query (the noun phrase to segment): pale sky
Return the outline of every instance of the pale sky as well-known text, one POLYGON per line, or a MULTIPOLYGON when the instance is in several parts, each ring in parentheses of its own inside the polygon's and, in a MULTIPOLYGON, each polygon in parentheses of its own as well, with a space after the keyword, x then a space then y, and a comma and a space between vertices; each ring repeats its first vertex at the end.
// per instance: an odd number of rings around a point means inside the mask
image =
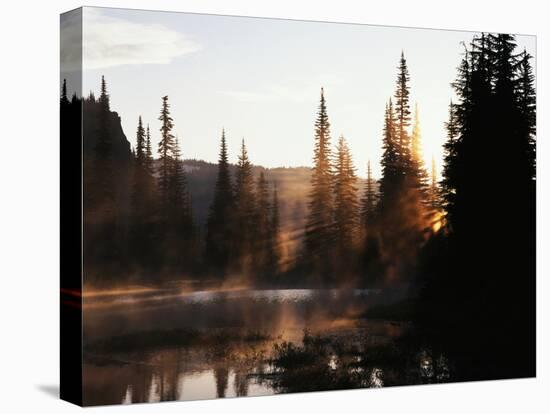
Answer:
MULTIPOLYGON (((367 160, 371 160, 375 176, 379 178, 384 105, 394 91, 400 53, 404 51, 410 72, 411 104, 419 107, 425 161, 429 167, 433 155, 440 170, 448 107, 453 94, 450 84, 455 78, 463 47, 460 42, 471 40, 473 33, 465 32, 265 19, 117 9, 84 8, 83 94, 92 90, 98 95, 101 74, 105 75, 111 97, 111 107, 121 115, 124 132, 134 146, 138 116, 142 115, 145 124, 149 123, 156 149, 160 125, 158 118, 162 96, 168 94, 175 126, 174 133, 178 136, 184 157, 216 162, 221 129, 225 128, 232 162, 236 162, 240 141, 245 138, 252 163, 267 167, 290 166, 311 166, 314 140, 314 123, 319 102, 320 88, 324 86, 334 145, 341 133, 348 140, 359 175, 365 177, 367 160)), ((535 55, 535 36, 517 36, 518 45, 535 55)))

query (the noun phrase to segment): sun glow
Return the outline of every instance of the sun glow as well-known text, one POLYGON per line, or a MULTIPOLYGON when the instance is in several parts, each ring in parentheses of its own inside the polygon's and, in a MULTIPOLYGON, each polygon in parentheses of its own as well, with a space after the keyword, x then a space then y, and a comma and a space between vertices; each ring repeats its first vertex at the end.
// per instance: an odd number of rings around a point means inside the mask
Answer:
POLYGON ((444 224, 445 219, 445 215, 443 211, 439 210, 434 214, 434 218, 433 218, 431 227, 433 232, 436 233, 440 231, 444 224))

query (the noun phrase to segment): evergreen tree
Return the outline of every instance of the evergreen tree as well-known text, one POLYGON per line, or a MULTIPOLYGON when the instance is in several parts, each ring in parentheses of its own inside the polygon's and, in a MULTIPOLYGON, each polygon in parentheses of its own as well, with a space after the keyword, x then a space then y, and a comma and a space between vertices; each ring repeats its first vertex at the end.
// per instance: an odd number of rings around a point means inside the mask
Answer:
POLYGON ((168 96, 164 96, 162 99, 161 113, 158 119, 161 121, 161 126, 160 130, 161 134, 161 139, 158 145, 159 163, 159 187, 161 204, 164 211, 167 207, 169 202, 170 178, 173 162, 173 155, 175 147, 175 138, 172 133, 173 125, 173 120, 170 114, 170 106, 168 102, 168 96))
MULTIPOLYGON (((122 271, 127 265, 129 219, 128 204, 131 193, 130 188, 132 157, 130 147, 121 147, 116 127, 117 120, 110 108, 110 99, 105 78, 101 77, 101 92, 99 98, 81 101, 81 111, 77 119, 81 120, 79 136, 83 135, 84 203, 84 221, 89 222, 85 254, 100 275, 105 280, 122 271)), ((78 97, 74 94, 70 104, 77 108, 78 97)))
POLYGON ((153 160, 152 150, 151 139, 149 124, 148 123, 146 130, 145 151, 145 167, 148 173, 152 175, 154 173, 153 160))
POLYGON ((188 192, 185 172, 183 168, 178 140, 173 134, 173 120, 170 114, 170 106, 168 102, 168 96, 163 96, 159 119, 161 123, 161 138, 158 145, 159 161, 159 171, 158 184, 160 200, 159 204, 161 236, 162 240, 160 244, 166 267, 174 271, 183 271, 193 265, 195 248, 195 237, 190 196, 188 192))
POLYGON ((328 271, 328 263, 333 237, 332 231, 333 209, 332 184, 332 172, 330 142, 330 126, 323 89, 321 89, 321 97, 315 127, 314 164, 311 181, 311 191, 309 195, 308 212, 305 234, 305 246, 306 260, 318 271, 328 271))
POLYGON ((66 79, 63 79, 61 96, 60 103, 62 107, 68 105, 69 103, 69 102, 67 94, 67 90, 66 79))
MULTIPOLYGON (((535 375, 535 313, 534 309, 535 289, 535 256, 534 159, 529 150, 535 137, 526 130, 521 108, 521 55, 515 55, 515 39, 509 35, 482 34, 473 38, 465 53, 454 86, 459 101, 451 106, 442 183, 448 226, 448 252, 445 263, 448 268, 444 284, 435 278, 432 284, 439 287, 425 296, 424 303, 439 303, 443 297, 444 307, 429 313, 431 319, 444 318, 446 326, 453 326, 452 330, 440 333, 470 358, 474 358, 498 376, 499 367, 506 366, 506 376, 535 375), (483 344, 472 344, 462 338, 485 337, 483 344), (519 327, 512 338, 505 333, 510 324, 519 327), (508 362, 511 352, 519 356, 512 362, 508 362)), ((525 87, 529 89, 533 85, 527 80, 525 87)))
POLYGON ((410 93, 408 83, 410 78, 404 53, 402 51, 398 68, 398 74, 396 82, 395 101, 395 109, 396 127, 397 143, 399 154, 399 162, 402 169, 401 174, 405 175, 411 158, 410 149, 410 137, 408 131, 410 127, 411 115, 409 99, 410 93))
POLYGON ((142 120, 141 116, 139 116, 138 121, 138 125, 136 135, 136 141, 135 156, 137 163, 140 167, 145 167, 146 161, 145 144, 146 146, 145 139, 145 131, 143 127, 142 120))
POLYGON ((391 98, 386 106, 384 118, 383 141, 383 153, 381 162, 382 168, 382 174, 379 191, 380 195, 379 207, 381 213, 390 208, 395 203, 402 181, 402 177, 400 172, 399 155, 399 148, 393 106, 391 98))
POLYGON ((358 218, 357 214, 358 208, 357 190, 356 185, 357 179, 348 145, 343 136, 339 137, 334 165, 334 221, 337 252, 342 263, 350 263, 350 257, 358 228, 358 218))
POLYGON ((459 127, 457 119, 457 107, 450 101, 448 115, 448 119, 445 123, 445 127, 447 134, 446 140, 443 147, 444 151, 444 156, 443 160, 445 168, 443 170, 442 175, 441 198, 442 206, 448 211, 448 203, 453 203, 454 192, 452 190, 454 179, 453 174, 456 170, 453 165, 457 158, 456 156, 457 140, 459 132, 459 127))
POLYGON ((417 213, 415 219, 418 223, 420 228, 424 228, 424 217, 431 215, 430 209, 429 176, 424 164, 421 140, 421 134, 418 105, 415 105, 414 119, 413 128, 411 136, 411 148, 410 169, 405 182, 410 184, 409 195, 409 203, 416 203, 417 213))
MULTIPOLYGON (((112 152, 112 145, 109 126, 110 110, 110 98, 107 89, 106 82, 103 75, 101 81, 101 93, 98 101, 99 105, 99 117, 98 124, 99 130, 98 139, 95 148, 95 156, 96 160, 99 164, 98 168, 108 168, 108 171, 102 170, 104 171, 98 170, 97 173, 101 173, 106 179, 111 172, 112 152)), ((105 188, 105 196, 112 197, 111 188, 105 188)))
POLYGON ((193 225, 191 202, 190 195, 187 188, 187 180, 181 157, 181 152, 178 138, 176 137, 174 142, 173 157, 170 174, 169 184, 170 206, 182 232, 188 234, 183 234, 184 238, 191 232, 193 225))
MULTIPOLYGON (((517 75, 516 92, 519 115, 519 133, 523 138, 521 152, 525 153, 524 159, 526 171, 525 176, 530 178, 532 182, 536 177, 536 143, 535 139, 536 133, 536 93, 534 87, 535 80, 530 62, 532 57, 524 50, 520 56, 517 66, 517 75)), ((533 187, 535 183, 532 183, 528 186, 533 187)))
POLYGON ((172 261, 176 269, 183 270, 191 268, 195 261, 195 231, 193 219, 191 199, 188 189, 187 179, 183 165, 178 137, 176 137, 174 143, 173 156, 170 174, 169 185, 170 204, 169 209, 170 230, 168 232, 172 245, 176 249, 169 249, 172 256, 172 261))
POLYGON ((245 143, 243 138, 237 165, 235 184, 235 214, 236 212, 235 229, 235 246, 238 252, 237 259, 237 266, 245 275, 251 270, 253 250, 253 244, 256 228, 256 197, 254 189, 254 179, 252 171, 252 165, 249 159, 245 143))
POLYGON ((206 241, 206 259, 211 271, 219 272, 222 276, 227 269, 233 250, 233 232, 234 226, 233 222, 235 214, 234 207, 234 198, 233 187, 230 175, 225 130, 222 130, 218 168, 213 200, 210 209, 207 222, 206 241))
POLYGON ((139 265, 138 270, 144 270, 149 271, 155 260, 156 247, 154 244, 156 230, 155 203, 155 186, 152 172, 149 168, 149 160, 147 152, 147 146, 146 135, 140 115, 138 122, 138 126, 136 132, 136 149, 134 152, 134 159, 131 195, 131 205, 130 216, 131 220, 130 239, 130 251, 134 259, 135 264, 139 265))
POLYGON ((94 150, 93 169, 91 173, 92 178, 92 186, 91 190, 93 206, 104 210, 107 215, 111 217, 110 220, 115 220, 115 199, 116 193, 114 181, 113 148, 112 149, 110 100, 105 79, 102 75, 101 82, 101 93, 98 102, 97 115, 98 113, 97 130, 97 139, 94 150))
MULTIPOLYGON (((380 182, 380 200, 378 204, 378 212, 377 223, 380 246, 369 249, 376 252, 379 247, 385 261, 387 279, 393 282, 410 276, 410 268, 415 265, 416 253, 422 242, 422 232, 426 225, 426 218, 423 204, 422 183, 419 158, 414 161, 412 150, 413 146, 407 129, 410 123, 410 113, 408 99, 408 88, 407 83, 409 79, 405 61, 402 55, 396 97, 399 101, 398 112, 394 113, 391 99, 386 108, 384 128, 382 166, 382 176, 380 182)), ((418 133, 414 149, 418 150, 420 143, 420 137, 418 133)), ((419 134, 418 124, 416 130, 419 134)))
POLYGON ((428 175, 424 165, 421 140, 421 135, 419 115, 418 105, 415 105, 414 119, 413 130, 411 136, 411 152, 412 174, 415 175, 418 182, 419 187, 422 189, 426 187, 428 180, 428 175))

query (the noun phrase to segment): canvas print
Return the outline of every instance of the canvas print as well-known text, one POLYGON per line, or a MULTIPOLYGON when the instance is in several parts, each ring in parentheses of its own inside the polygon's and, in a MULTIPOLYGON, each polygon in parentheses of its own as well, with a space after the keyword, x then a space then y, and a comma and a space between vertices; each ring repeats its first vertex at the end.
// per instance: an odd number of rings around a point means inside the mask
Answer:
POLYGON ((62 393, 74 392, 79 405, 97 405, 204 399, 530 377, 535 376, 535 291, 536 109, 535 36, 86 7, 61 15, 62 287, 62 393))

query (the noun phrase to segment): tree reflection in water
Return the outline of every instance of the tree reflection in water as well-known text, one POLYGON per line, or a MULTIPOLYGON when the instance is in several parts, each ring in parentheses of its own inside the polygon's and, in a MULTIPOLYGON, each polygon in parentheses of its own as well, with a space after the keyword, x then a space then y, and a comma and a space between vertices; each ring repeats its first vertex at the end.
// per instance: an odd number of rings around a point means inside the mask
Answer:
POLYGON ((179 400, 188 400, 310 391, 380 387, 398 385, 443 382, 452 379, 452 368, 443 352, 434 352, 417 338, 414 328, 410 323, 363 317, 365 307, 381 300, 380 296, 354 292, 328 292, 302 292, 298 295, 258 293, 213 294, 181 299, 165 299, 160 308, 155 301, 150 307, 141 303, 137 315, 121 300, 94 312, 95 319, 85 320, 89 340, 85 348, 84 403, 91 405, 179 400), (119 326, 126 326, 124 333, 116 334, 119 326), (193 325, 197 321, 206 328, 198 329, 193 325))

